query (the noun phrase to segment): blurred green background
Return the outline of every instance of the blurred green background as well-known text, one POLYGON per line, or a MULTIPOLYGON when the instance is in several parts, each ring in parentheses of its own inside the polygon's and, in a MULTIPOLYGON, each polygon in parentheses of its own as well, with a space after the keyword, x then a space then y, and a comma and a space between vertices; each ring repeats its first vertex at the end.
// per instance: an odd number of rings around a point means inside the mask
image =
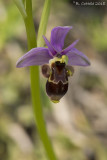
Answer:
MULTIPOLYGON (((47 38, 49 39, 52 28, 59 25, 66 26, 72 25, 73 29, 69 33, 65 41, 65 47, 75 40, 80 39, 79 43, 77 44, 77 48, 88 56, 91 62, 91 66, 86 68, 82 67, 74 67, 75 71, 74 76, 69 79, 69 88, 68 92, 64 98, 62 98, 60 104, 55 104, 51 103, 45 92, 45 86, 46 80, 40 73, 41 81, 41 96, 42 98, 44 115, 48 131, 56 153, 59 159, 60 160, 107 160, 107 4, 104 6, 75 6, 72 2, 72 0, 52 0, 52 6, 46 34, 47 38)), ((29 68, 25 68, 17 69, 15 66, 17 59, 27 51, 27 39, 24 24, 21 16, 13 1, 11 0, 1 0, 0 3, 0 160, 47 160, 44 149, 43 147, 35 125, 31 101, 30 90, 29 68)), ((33 13, 36 32, 37 32, 44 2, 44 0, 33 0, 33 13)))

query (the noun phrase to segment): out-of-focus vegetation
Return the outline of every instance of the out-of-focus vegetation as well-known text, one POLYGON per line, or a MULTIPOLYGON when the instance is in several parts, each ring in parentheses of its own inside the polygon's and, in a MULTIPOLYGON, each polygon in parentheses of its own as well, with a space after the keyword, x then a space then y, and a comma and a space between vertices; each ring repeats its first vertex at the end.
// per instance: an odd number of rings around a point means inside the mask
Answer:
MULTIPOLYGON (((46 35, 49 39, 51 29, 56 26, 63 25, 63 26, 70 25, 74 27, 67 37, 65 44, 65 46, 77 39, 81 41, 77 44, 77 48, 86 54, 89 58, 91 62, 91 66, 86 68, 79 67, 75 67, 75 72, 73 78, 70 79, 69 89, 67 95, 63 98, 59 104, 52 105, 45 93, 45 84, 46 80, 41 75, 41 96, 43 103, 43 107, 44 113, 49 135, 50 135, 55 151, 60 160, 107 160, 107 152, 106 154, 107 146, 107 6, 80 6, 80 7, 73 5, 71 0, 54 0, 52 3, 52 7, 46 35)), ((45 153, 36 129, 33 114, 30 95, 30 90, 29 69, 27 68, 16 69, 15 64, 19 57, 27 51, 27 47, 26 34, 22 18, 18 10, 12 0, 2 0, 0 3, 0 160, 47 160, 45 153)), ((36 32, 37 31, 44 1, 42 0, 33 0, 33 12, 36 32)))

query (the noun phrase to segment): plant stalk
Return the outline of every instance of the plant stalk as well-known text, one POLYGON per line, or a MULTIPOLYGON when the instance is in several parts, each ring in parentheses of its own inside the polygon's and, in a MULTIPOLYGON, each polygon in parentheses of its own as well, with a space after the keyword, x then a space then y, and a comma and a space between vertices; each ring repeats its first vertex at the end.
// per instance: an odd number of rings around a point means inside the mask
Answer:
MULTIPOLYGON (((31 88, 32 99, 33 107, 34 114, 38 131, 40 136, 45 149, 49 160, 56 160, 56 157, 54 153, 53 148, 47 133, 46 128, 46 127, 43 115, 42 107, 41 103, 40 90, 40 86, 39 71, 39 67, 37 66, 31 66, 30 69, 31 88)), ((28 48, 29 50, 35 47, 37 47, 37 45, 35 33, 35 29, 33 20, 32 11, 32 0, 26 0, 26 10, 27 16, 24 20, 26 29, 28 44, 28 48)))

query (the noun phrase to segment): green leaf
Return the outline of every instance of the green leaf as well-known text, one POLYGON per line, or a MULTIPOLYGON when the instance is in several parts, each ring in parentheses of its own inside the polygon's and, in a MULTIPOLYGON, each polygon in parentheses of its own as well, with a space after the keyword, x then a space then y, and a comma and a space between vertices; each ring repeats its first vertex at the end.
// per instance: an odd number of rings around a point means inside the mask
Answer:
POLYGON ((44 41, 42 36, 45 35, 48 21, 49 16, 50 12, 51 4, 51 0, 45 0, 45 2, 42 14, 40 23, 38 32, 37 43, 37 47, 40 47, 44 45, 44 41))

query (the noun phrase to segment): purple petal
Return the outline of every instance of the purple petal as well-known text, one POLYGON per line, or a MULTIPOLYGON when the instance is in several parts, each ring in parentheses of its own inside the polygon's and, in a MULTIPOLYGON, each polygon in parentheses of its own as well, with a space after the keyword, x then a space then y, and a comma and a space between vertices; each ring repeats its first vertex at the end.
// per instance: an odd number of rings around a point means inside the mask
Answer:
POLYGON ((36 65, 42 65, 50 62, 48 61, 53 58, 52 57, 52 56, 49 55, 49 50, 47 48, 41 47, 37 47, 39 48, 34 48, 32 49, 19 59, 16 64, 16 67, 20 68, 21 67, 31 66, 36 65))
POLYGON ((78 42, 80 40, 77 40, 73 42, 73 43, 63 50, 62 50, 61 54, 64 55, 68 53, 73 47, 74 49, 74 47, 78 42))
POLYGON ((51 55, 54 56, 55 56, 57 52, 47 39, 44 35, 43 37, 44 38, 46 45, 47 45, 51 55))
POLYGON ((71 66, 73 65, 82 66, 89 66, 90 65, 90 61, 89 61, 88 57, 81 52, 79 51, 75 48, 72 48, 74 49, 70 49, 72 50, 70 51, 66 54, 68 57, 68 65, 72 65, 71 66))
POLYGON ((59 27, 55 27, 53 30, 52 28, 50 41, 53 46, 56 50, 58 52, 60 52, 62 49, 64 45, 64 41, 67 34, 70 30, 71 28, 72 30, 72 26, 63 26, 65 27, 57 26, 59 27))

